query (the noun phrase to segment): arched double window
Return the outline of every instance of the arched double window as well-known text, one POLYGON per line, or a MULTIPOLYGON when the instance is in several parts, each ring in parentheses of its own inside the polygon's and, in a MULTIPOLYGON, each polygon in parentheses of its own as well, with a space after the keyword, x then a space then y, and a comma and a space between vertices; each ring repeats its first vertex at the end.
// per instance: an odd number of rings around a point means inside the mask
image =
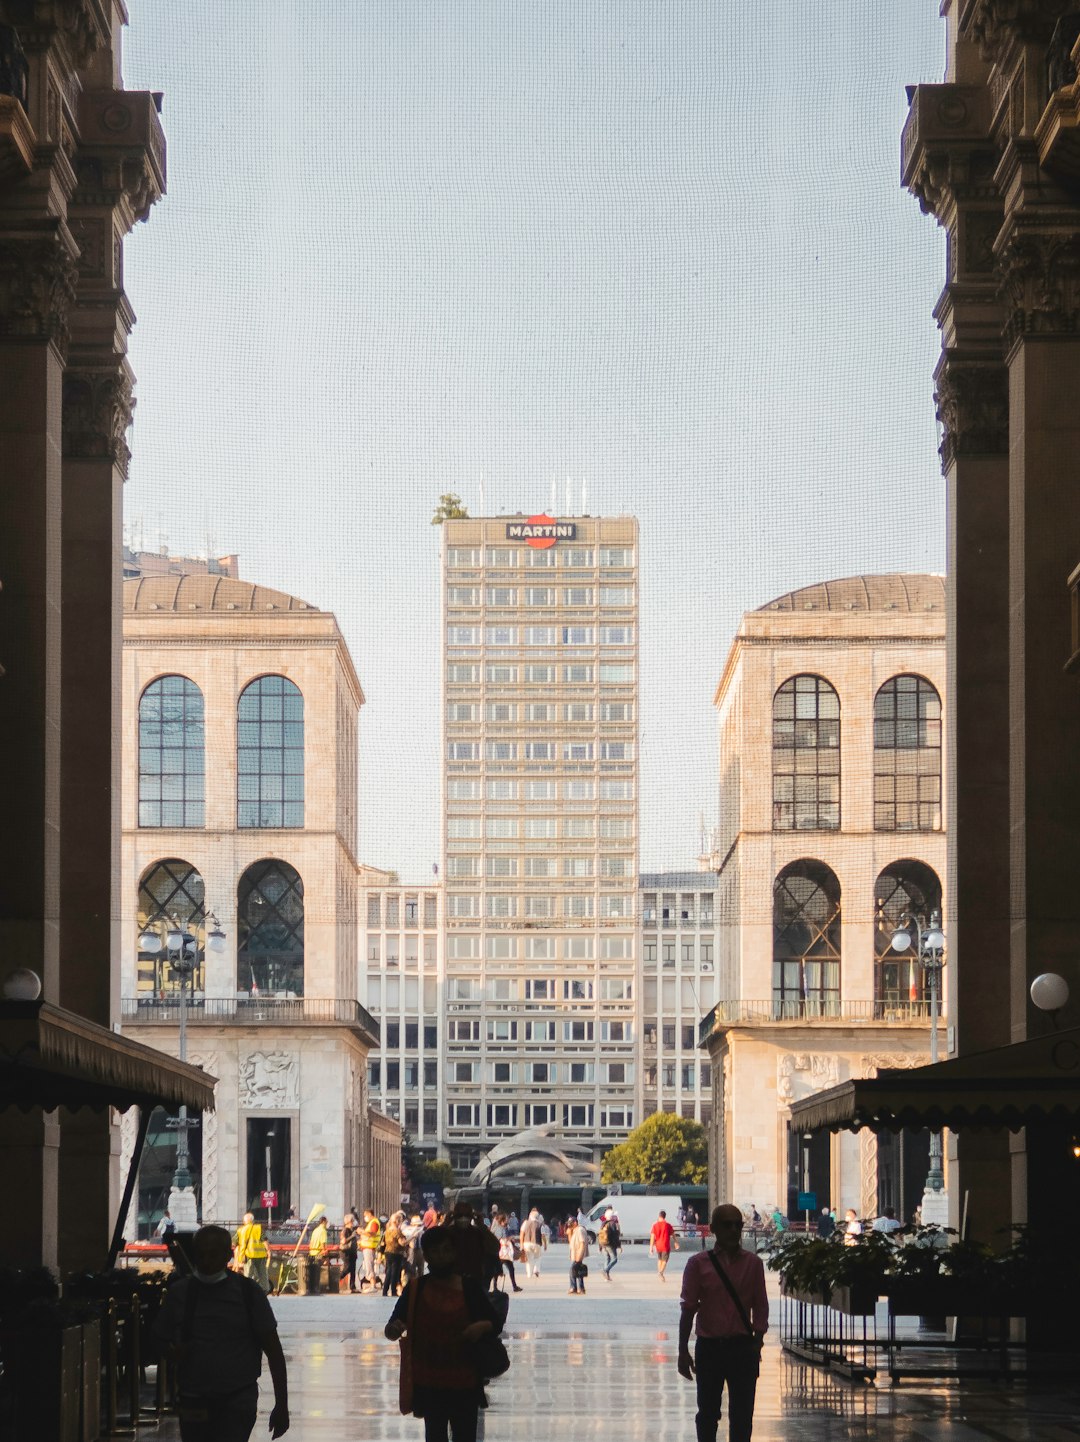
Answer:
POLYGON ((304 700, 295 684, 281 675, 265 675, 250 683, 238 698, 237 757, 238 782, 237 823, 240 828, 301 828, 304 824, 304 700))
POLYGON ((941 700, 934 686, 920 675, 899 675, 888 680, 879 690, 874 701, 874 827, 880 831, 941 830, 941 700))
POLYGON ((266 996, 302 996, 304 992, 304 886, 298 872, 287 863, 273 858, 254 863, 243 873, 238 886, 237 992, 266 996))
MULTIPOLYGON (((177 923, 182 931, 189 932, 196 938, 195 967, 189 983, 192 994, 204 990, 205 928, 205 886, 201 874, 185 860, 170 858, 158 861, 148 868, 139 883, 137 921, 140 937, 146 929, 177 923)), ((136 988, 138 996, 163 996, 179 993, 179 976, 170 965, 167 949, 163 948, 155 953, 140 950, 138 954, 136 988)))
POLYGON ((918 958, 914 945, 907 952, 897 953, 891 949, 891 938, 903 914, 922 916, 928 923, 933 912, 941 910, 942 888, 937 874, 925 863, 912 859, 902 859, 891 864, 880 873, 875 886, 875 1013, 879 1018, 891 1012, 905 1014, 914 1009, 918 1015, 928 1016, 930 990, 927 975, 918 958))
POLYGON ((841 894, 838 879, 828 866, 816 860, 802 859, 785 866, 774 881, 773 927, 773 1014, 776 1019, 840 1015, 841 922, 841 894))
POLYGON ((828 681, 818 675, 798 675, 787 680, 775 693, 773 703, 773 829, 778 831, 823 829, 836 831, 840 825, 840 705, 837 693, 828 681))
POLYGON ((204 703, 201 689, 185 675, 165 675, 149 683, 139 700, 139 785, 138 808, 139 827, 204 827, 205 768, 204 763, 204 703))

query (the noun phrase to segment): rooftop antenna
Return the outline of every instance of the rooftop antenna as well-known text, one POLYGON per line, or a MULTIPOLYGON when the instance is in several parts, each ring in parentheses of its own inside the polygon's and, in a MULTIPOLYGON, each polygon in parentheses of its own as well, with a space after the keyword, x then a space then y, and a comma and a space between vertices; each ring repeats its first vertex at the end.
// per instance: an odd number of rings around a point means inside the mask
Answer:
POLYGON ((565 513, 568 517, 572 512, 572 479, 569 475, 566 477, 565 498, 566 503, 565 508, 565 513))
POLYGON ((557 509, 557 479, 554 472, 551 478, 551 498, 550 509, 552 517, 555 517, 557 509))
POLYGON ((586 516, 588 512, 586 500, 587 494, 587 479, 582 477, 581 488, 581 512, 582 516, 586 516))
POLYGON ((481 470, 479 480, 479 512, 482 517, 486 514, 485 509, 485 503, 484 474, 481 470))

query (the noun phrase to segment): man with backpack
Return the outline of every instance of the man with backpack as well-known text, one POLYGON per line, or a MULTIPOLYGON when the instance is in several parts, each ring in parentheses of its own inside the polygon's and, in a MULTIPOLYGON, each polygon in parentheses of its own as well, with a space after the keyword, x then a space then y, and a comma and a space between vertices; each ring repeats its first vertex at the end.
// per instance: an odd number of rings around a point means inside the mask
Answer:
POLYGON ((286 1366, 272 1309, 258 1282, 228 1270, 233 1241, 227 1229, 206 1225, 195 1234, 191 1244, 192 1276, 176 1278, 170 1285, 154 1324, 154 1335, 176 1365, 179 1397, 178 1412, 182 1442, 247 1442, 256 1419, 262 1356, 266 1357, 274 1389, 275 1404, 269 1420, 271 1438, 280 1438, 289 1428, 286 1366))
POLYGON ((621 1248, 621 1235, 617 1218, 613 1210, 609 1208, 605 1213, 597 1238, 598 1246, 605 1259, 602 1273, 606 1280, 610 1282, 610 1273, 618 1261, 621 1248))

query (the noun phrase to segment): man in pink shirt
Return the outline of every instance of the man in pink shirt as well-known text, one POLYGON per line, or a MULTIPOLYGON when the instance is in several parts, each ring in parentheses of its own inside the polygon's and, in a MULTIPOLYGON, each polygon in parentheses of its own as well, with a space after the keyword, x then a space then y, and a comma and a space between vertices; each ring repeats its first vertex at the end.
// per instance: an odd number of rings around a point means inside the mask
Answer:
POLYGON ((714 1250, 691 1255, 683 1272, 679 1334, 678 1373, 689 1380, 696 1377, 698 1410, 695 1418, 697 1442, 716 1442, 724 1385, 728 1388, 729 1442, 750 1442, 761 1349, 769 1314, 763 1265, 758 1255, 741 1249, 742 1213, 733 1204, 715 1208, 710 1225, 716 1240, 714 1250), (693 1361, 690 1352, 690 1337, 696 1319, 697 1339, 693 1361))

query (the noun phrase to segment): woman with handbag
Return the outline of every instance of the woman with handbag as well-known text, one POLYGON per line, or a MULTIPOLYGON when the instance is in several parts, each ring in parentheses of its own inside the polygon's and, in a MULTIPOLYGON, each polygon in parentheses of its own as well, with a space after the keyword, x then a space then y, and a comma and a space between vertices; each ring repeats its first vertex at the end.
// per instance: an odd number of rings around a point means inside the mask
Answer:
POLYGON ((347 1292, 356 1294, 356 1275, 358 1240, 358 1226, 356 1216, 351 1211, 345 1214, 339 1237, 339 1249, 342 1265, 342 1282, 347 1282, 347 1292))
POLYGON ((514 1264, 518 1249, 517 1236, 509 1228, 506 1214, 498 1213, 493 1223, 492 1231, 499 1241, 499 1260, 510 1279, 513 1292, 520 1292, 524 1290, 517 1284, 514 1264))
POLYGON ((567 1220, 567 1233, 570 1261, 570 1295, 585 1295, 585 1278, 589 1274, 585 1259, 589 1252, 588 1235, 584 1228, 573 1217, 567 1220))
POLYGON ((433 1227, 423 1234, 420 1244, 428 1274, 408 1281, 384 1330, 388 1339, 401 1341, 400 1411, 424 1418, 426 1442, 476 1442, 479 1410, 485 1404, 483 1383, 507 1370, 510 1361, 498 1335, 503 1323, 478 1280, 460 1275, 454 1238, 445 1227, 433 1227))

